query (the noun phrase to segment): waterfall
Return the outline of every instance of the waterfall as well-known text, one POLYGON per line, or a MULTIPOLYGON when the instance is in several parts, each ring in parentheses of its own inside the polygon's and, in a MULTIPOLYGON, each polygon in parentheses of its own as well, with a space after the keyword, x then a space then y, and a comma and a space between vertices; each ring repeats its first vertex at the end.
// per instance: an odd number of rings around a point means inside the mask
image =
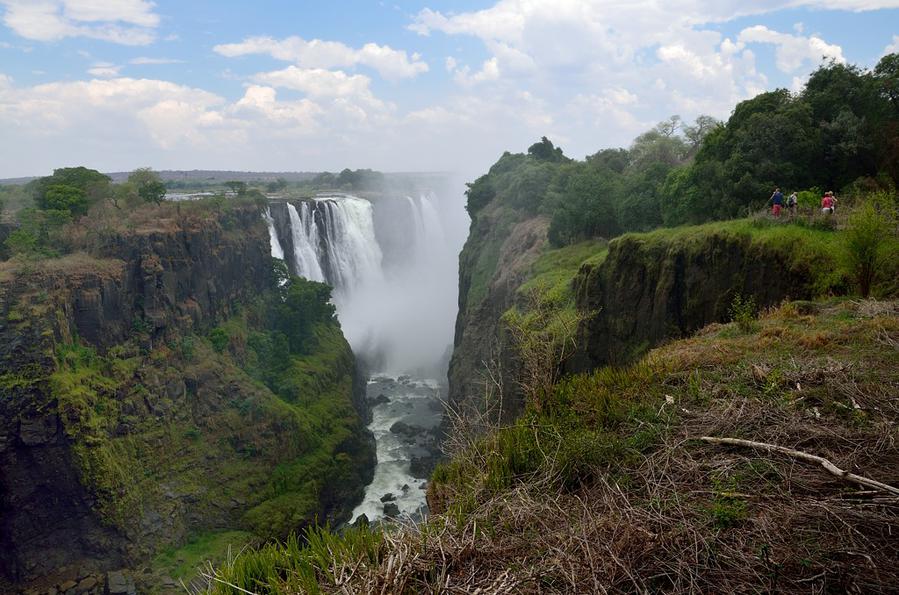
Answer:
POLYGON ((284 252, 276 232, 274 225, 274 220, 271 214, 271 209, 267 207, 263 215, 269 231, 271 252, 272 257, 284 260, 284 252))
POLYGON ((413 253, 420 260, 430 261, 439 257, 445 248, 445 240, 443 228, 439 215, 431 200, 430 195, 421 195, 416 198, 406 197, 413 215, 415 223, 413 253))
POLYGON ((415 197, 399 194, 380 196, 370 201, 347 195, 323 197, 292 203, 275 202, 266 214, 273 256, 286 258, 292 273, 329 283, 342 329, 354 352, 374 374, 365 392, 373 410, 369 426, 377 442, 378 461, 372 481, 353 514, 353 519, 364 513, 371 521, 384 517, 386 495, 402 514, 418 515, 426 506, 426 476, 438 453, 436 433, 442 418, 438 399, 442 382, 434 379, 445 376, 457 304, 456 259, 465 232, 455 227, 447 204, 426 193, 415 197), (399 421, 420 431, 413 444, 392 430, 399 421), (374 400, 389 395, 387 402, 374 400))
POLYGON ((307 203, 302 203, 303 218, 298 214, 297 210, 293 204, 288 203, 287 207, 290 220, 290 227, 294 249, 294 263, 299 275, 314 281, 324 281, 325 279, 319 259, 319 238, 315 222, 307 203))
POLYGON ((358 356, 380 371, 398 374, 443 365, 446 350, 452 339, 453 321, 456 308, 456 257, 458 247, 453 245, 435 197, 429 194, 413 195, 385 195, 371 201, 348 195, 324 196, 292 203, 273 203, 266 215, 273 256, 285 258, 292 272, 308 279, 327 282, 334 288, 333 299, 344 333, 358 356))
POLYGON ((316 210, 323 214, 323 226, 326 230, 324 235, 327 239, 325 252, 322 256, 326 263, 325 269, 329 272, 328 280, 338 291, 347 294, 359 285, 378 281, 382 276, 382 255, 380 247, 375 237, 373 218, 373 207, 369 201, 349 196, 336 198, 320 199, 316 201, 316 210))
MULTIPOLYGON (((287 225, 290 234, 286 245, 293 247, 290 263, 297 274, 311 280, 327 282, 335 288, 335 298, 346 298, 361 286, 379 282, 383 279, 382 253, 376 237, 372 205, 369 201, 351 196, 337 196, 304 201, 298 204, 286 203, 287 225)), ((269 208, 264 214, 269 231, 273 257, 285 259, 285 251, 278 235, 278 229, 284 230, 282 209, 282 225, 278 228, 269 208)))

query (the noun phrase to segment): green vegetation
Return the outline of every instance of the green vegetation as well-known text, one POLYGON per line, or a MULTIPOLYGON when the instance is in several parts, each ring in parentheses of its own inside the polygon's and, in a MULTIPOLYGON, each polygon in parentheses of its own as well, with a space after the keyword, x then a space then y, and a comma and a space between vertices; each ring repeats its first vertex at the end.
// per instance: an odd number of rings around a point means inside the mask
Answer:
POLYGON ((847 249, 846 254, 847 265, 855 280, 862 297, 868 297, 878 277, 895 280, 895 263, 899 255, 895 239, 897 226, 899 219, 894 198, 888 194, 882 193, 871 197, 850 214, 846 236, 847 249), (887 276, 893 272, 893 277, 887 276))
MULTIPOLYGON (((263 493, 267 499, 244 514, 244 523, 258 535, 265 537, 282 537, 321 516, 324 503, 347 503, 359 487, 364 447, 360 440, 361 424, 350 397, 352 393, 353 360, 336 320, 334 307, 330 302, 330 286, 292 276, 274 292, 210 332, 209 342, 217 352, 230 354, 249 375, 264 385, 294 410, 301 431, 290 439, 299 447, 298 456, 278 465, 272 472, 263 493)), ((283 267, 283 262, 275 261, 275 267, 283 267)))
POLYGON ((776 186, 798 192, 800 208, 812 211, 819 206, 822 185, 838 191, 848 201, 875 190, 894 191, 899 182, 895 151, 898 116, 894 106, 896 54, 884 57, 872 72, 831 62, 812 74, 803 92, 795 96, 783 88, 739 103, 726 124, 703 115, 689 126, 675 116, 638 137, 628 149, 605 149, 580 161, 569 159, 545 137, 522 154, 505 153, 487 173, 468 185, 468 212, 474 217, 489 203, 501 204, 532 216, 542 213, 550 218, 549 240, 558 247, 596 237, 610 238, 623 232, 735 217, 763 207, 776 186))
MULTIPOLYGON (((323 172, 315 174, 308 174, 298 181, 289 181, 283 177, 268 181, 260 180, 241 181, 237 180, 222 181, 201 179, 183 180, 170 180, 165 182, 166 189, 180 191, 202 191, 218 193, 227 193, 237 196, 247 195, 259 192, 278 193, 299 197, 313 195, 318 192, 365 192, 382 190, 386 179, 383 173, 369 169, 345 169, 339 172, 323 172)), ((393 179, 391 183, 391 189, 403 183, 402 179, 393 179)))
MULTIPOLYGON (((58 418, 69 444, 74 468, 100 520, 145 548, 163 548, 152 564, 156 576, 192 577, 203 560, 225 561, 229 543, 235 554, 244 544, 272 538, 283 539, 317 522, 342 522, 350 504, 359 498, 372 457, 361 419, 353 404, 355 369, 354 358, 336 320, 328 286, 292 277, 275 286, 273 274, 272 288, 235 308, 235 314, 204 334, 181 333, 172 328, 156 341, 146 340, 155 332, 144 318, 136 316, 131 339, 100 352, 70 334, 53 291, 28 291, 15 295, 2 322, 19 332, 40 335, 53 350, 46 364, 35 364, 0 373, 0 388, 22 396, 39 395, 58 418), (183 513, 187 502, 193 518, 203 519, 193 534, 183 513), (60 324, 62 339, 53 339, 53 320, 60 324), (230 531, 208 533, 226 526, 230 531), (188 534, 188 543, 176 541, 188 534)), ((41 273, 52 273, 57 266, 76 274, 103 269, 105 261, 74 255, 46 261, 41 273)))
POLYGON ((146 203, 151 203, 160 204, 164 198, 166 193, 166 188, 158 174, 149 168, 139 168, 130 174, 126 183, 133 185, 139 198, 146 203))
POLYGON ((174 579, 188 583, 197 575, 198 569, 207 567, 207 563, 222 564, 236 556, 244 549, 257 541, 253 534, 243 531, 222 531, 202 534, 190 538, 187 543, 180 547, 168 547, 154 557, 153 567, 174 579))
MULTIPOLYGON (((167 188, 157 173, 148 168, 141 168, 131 173, 125 182, 113 184, 108 176, 84 167, 56 169, 51 176, 42 177, 22 186, 0 186, 0 206, 4 203, 16 226, 4 239, 0 255, 32 259, 52 258, 81 250, 91 251, 115 234, 172 221, 191 214, 204 216, 211 211, 228 213, 232 209, 248 205, 263 206, 266 200, 258 189, 250 189, 227 199, 221 194, 179 204, 163 203, 167 188)), ((221 219, 227 225, 227 216, 221 219)))
POLYGON ((383 557, 384 544, 382 532, 366 527, 350 528, 337 535, 324 528, 312 528, 307 530, 302 541, 295 536, 291 536, 284 543, 270 543, 255 551, 246 552, 233 557, 228 564, 218 570, 210 585, 213 592, 237 593, 238 588, 256 593, 322 593, 321 584, 337 584, 348 571, 348 566, 367 564, 377 564, 383 557))
POLYGON ((738 328, 744 333, 750 333, 757 329, 756 321, 757 307, 755 301, 751 296, 747 297, 738 294, 735 295, 731 304, 730 311, 731 320, 736 323, 738 328))
POLYGON ((546 247, 541 255, 534 264, 532 273, 528 281, 519 289, 520 293, 527 292, 533 289, 540 289, 547 299, 557 302, 570 303, 573 307, 573 280, 580 269, 584 264, 595 265, 601 264, 607 254, 607 242, 600 240, 588 240, 580 243, 560 248, 546 247))

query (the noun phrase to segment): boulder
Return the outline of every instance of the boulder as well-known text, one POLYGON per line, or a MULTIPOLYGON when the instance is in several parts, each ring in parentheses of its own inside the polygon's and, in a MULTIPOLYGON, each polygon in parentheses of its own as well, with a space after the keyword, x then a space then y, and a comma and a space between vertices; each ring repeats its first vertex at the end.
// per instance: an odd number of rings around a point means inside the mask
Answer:
POLYGON ((89 576, 84 578, 77 584, 76 588, 76 592, 80 594, 89 592, 97 586, 100 582, 94 576, 89 576))
POLYGON ((125 571, 112 571, 107 574, 106 583, 106 595, 136 595, 136 589, 133 579, 125 571))

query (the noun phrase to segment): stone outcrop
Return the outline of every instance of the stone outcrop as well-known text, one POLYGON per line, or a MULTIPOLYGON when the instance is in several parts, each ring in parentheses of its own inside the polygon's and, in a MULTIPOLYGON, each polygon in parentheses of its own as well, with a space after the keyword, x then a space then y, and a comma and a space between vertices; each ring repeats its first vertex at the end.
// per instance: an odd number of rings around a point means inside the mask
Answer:
POLYGON ((491 205, 479 212, 472 222, 469 237, 460 256, 459 279, 459 310, 456 321, 453 353, 449 367, 449 400, 453 407, 483 408, 485 391, 492 391, 503 411, 514 413, 520 398, 515 376, 515 357, 504 337, 501 316, 515 303, 517 290, 529 277, 531 269, 546 241, 548 222, 543 216, 525 220, 499 205, 491 205), (502 387, 497 387, 493 380, 498 380, 502 387))
POLYGON ((736 295, 751 298, 760 309, 788 299, 800 300, 815 297, 816 272, 811 269, 813 265, 796 259, 788 246, 761 241, 750 234, 725 231, 707 231, 687 241, 640 235, 627 235, 611 242, 607 258, 599 265, 583 265, 575 281, 578 308, 589 314, 578 330, 579 354, 569 363, 573 370, 591 369, 601 365, 626 363, 664 340, 686 336, 710 323, 727 321, 730 317, 729 309, 736 295))

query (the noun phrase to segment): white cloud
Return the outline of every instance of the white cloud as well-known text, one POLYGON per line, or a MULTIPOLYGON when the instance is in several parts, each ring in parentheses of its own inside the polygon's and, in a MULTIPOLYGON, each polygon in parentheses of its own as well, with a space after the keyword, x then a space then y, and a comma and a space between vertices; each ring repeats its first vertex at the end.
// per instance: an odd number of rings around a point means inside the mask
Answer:
POLYGON ((883 55, 894 53, 899 53, 899 35, 893 35, 892 43, 887 46, 884 50, 883 55))
POLYGON ((156 65, 177 64, 184 63, 184 60, 177 59, 145 57, 137 57, 129 61, 130 64, 135 65, 156 65))
MULTIPOLYGON (((899 0, 678 0, 662 3, 655 0, 496 0, 485 10, 449 14, 423 9, 410 26, 423 35, 465 35, 481 42, 481 55, 451 43, 440 66, 455 83, 432 94, 418 85, 413 94, 401 95, 408 85, 375 87, 374 78, 409 79, 427 71, 428 65, 416 54, 374 44, 353 46, 333 41, 253 37, 214 48, 224 56, 263 54, 285 62, 268 71, 240 77, 226 70, 220 84, 243 89, 231 100, 200 89, 163 81, 125 78, 110 72, 93 80, 22 87, 0 74, 0 125, 6 146, 16 146, 0 160, 0 175, 34 174, 77 161, 112 171, 136 166, 305 170, 357 167, 415 170, 460 169, 473 176, 482 171, 505 150, 522 150, 544 134, 560 144, 569 155, 581 156, 609 146, 623 146, 660 120, 677 113, 689 120, 702 112, 726 119, 736 103, 771 87, 766 72, 797 89, 824 54, 841 60, 844 52, 826 37, 783 24, 784 32, 747 26, 742 34, 727 38, 711 25, 736 18, 754 15, 794 7, 860 10, 899 5, 899 0), (758 48, 772 47, 774 59, 758 48)), ((73 17, 108 18, 111 12, 66 13, 62 1, 40 0, 23 5, 51 7, 43 37, 55 39, 71 34, 70 28, 112 26, 154 33, 157 26, 137 20, 81 21, 73 17)), ((158 64, 165 58, 135 58, 132 64, 158 64)))
POLYGON ((472 74, 469 66, 458 67, 454 63, 452 70, 455 81, 465 86, 470 86, 484 82, 497 80, 500 76, 499 61, 494 57, 484 61, 479 70, 472 74))
POLYGON ((239 43, 215 45, 214 51, 226 57, 234 57, 255 54, 267 54, 276 59, 294 63, 301 68, 310 69, 318 68, 323 69, 350 67, 360 65, 369 67, 377 71, 382 77, 392 80, 414 77, 428 71, 428 66, 418 54, 408 55, 405 51, 395 50, 388 46, 369 43, 360 48, 356 49, 339 42, 325 41, 317 39, 306 40, 297 36, 293 36, 280 40, 269 37, 250 37, 239 43))
POLYGON ((342 71, 333 71, 322 69, 302 69, 295 66, 290 66, 285 69, 277 71, 256 74, 252 78, 255 82, 299 91, 314 97, 330 97, 370 95, 369 88, 370 79, 363 75, 348 75, 342 71))
MULTIPOLYGON (((393 105, 375 98, 368 88, 366 77, 325 71, 309 73, 291 67, 282 73, 263 73, 258 77, 272 79, 272 85, 250 84, 241 97, 232 102, 210 92, 166 81, 120 77, 17 87, 10 78, 0 73, 0 127, 4 132, 4 141, 19 150, 0 161, 0 176, 12 172, 40 173, 44 169, 73 163, 72 159, 107 170, 128 169, 151 162, 157 167, 184 167, 189 163, 210 167, 267 168, 273 158, 281 169, 325 168, 320 156, 314 164, 294 160, 327 152, 333 160, 353 167, 373 166, 369 158, 349 162, 349 156, 360 147, 375 147, 384 134, 398 123, 393 105), (275 87, 306 92, 310 97, 292 99, 280 97, 275 87)), ((95 68, 116 68, 112 64, 95 68)))
POLYGON ((816 35, 805 37, 789 34, 776 32, 762 25, 758 25, 741 30, 738 36, 739 41, 745 43, 764 43, 776 46, 776 65, 784 73, 794 73, 808 63, 817 64, 824 60, 834 60, 839 63, 846 63, 840 46, 828 43, 816 35))
POLYGON ((0 0, 0 4, 6 9, 3 18, 5 25, 22 37, 38 41, 55 41, 69 37, 87 37, 125 45, 147 45, 155 39, 154 29, 159 25, 159 17, 153 10, 153 3, 145 0, 0 0))
POLYGON ((118 76, 122 67, 122 66, 104 62, 93 63, 91 68, 88 69, 88 73, 93 76, 103 78, 113 78, 118 76))
POLYGON ((899 0, 762 0, 750 3, 739 0, 672 0, 663 4, 652 0, 556 0, 547 3, 534 0, 497 0, 484 10, 446 13, 426 8, 413 17, 409 29, 424 36, 440 34, 478 38, 488 55, 477 63, 465 64, 457 56, 446 64, 463 94, 475 85, 501 103, 510 100, 510 94, 526 89, 546 108, 560 137, 573 139, 567 150, 577 155, 593 151, 599 146, 626 144, 636 134, 675 112, 688 119, 703 113, 726 119, 736 103, 768 88, 768 81, 753 49, 754 44, 773 44, 777 68, 800 82, 823 58, 845 62, 842 48, 817 35, 805 35, 799 23, 787 34, 760 27, 748 27, 736 38, 727 39, 712 24, 793 8, 859 11, 899 7, 899 0))

